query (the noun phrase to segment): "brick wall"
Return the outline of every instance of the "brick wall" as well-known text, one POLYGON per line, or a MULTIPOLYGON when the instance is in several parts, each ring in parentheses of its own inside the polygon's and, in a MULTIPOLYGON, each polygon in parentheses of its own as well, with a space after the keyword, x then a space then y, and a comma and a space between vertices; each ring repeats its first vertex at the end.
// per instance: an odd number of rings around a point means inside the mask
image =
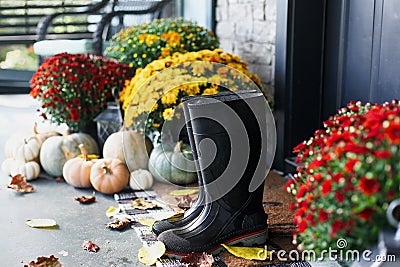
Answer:
POLYGON ((233 53, 242 57, 243 60, 249 62, 249 70, 259 76, 271 97, 273 97, 274 91, 274 75, 275 53, 276 17, 276 0, 217 0, 216 17, 216 33, 219 38, 221 43, 221 47, 224 51, 233 53))

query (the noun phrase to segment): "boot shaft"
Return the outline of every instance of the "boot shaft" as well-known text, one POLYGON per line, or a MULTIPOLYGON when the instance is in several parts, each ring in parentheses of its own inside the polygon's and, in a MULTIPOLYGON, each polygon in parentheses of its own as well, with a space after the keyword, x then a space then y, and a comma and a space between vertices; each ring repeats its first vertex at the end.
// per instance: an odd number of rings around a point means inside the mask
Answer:
MULTIPOLYGON (((260 93, 242 95, 232 94, 218 95, 212 98, 201 98, 191 101, 187 107, 192 120, 193 136, 199 159, 199 165, 210 202, 221 199, 234 208, 239 208, 249 201, 253 203, 259 202, 261 205, 263 185, 268 169, 266 157, 266 143, 263 138, 266 134, 266 104, 264 96, 260 93)), ((261 206, 256 204, 258 210, 261 206)))
POLYGON ((199 179, 199 183, 200 187, 203 183, 203 182, 201 178, 200 166, 198 164, 198 155, 194 139, 191 119, 188 107, 188 104, 196 100, 196 99, 205 98, 217 98, 222 96, 235 95, 244 95, 257 93, 257 91, 255 90, 238 90, 236 91, 227 91, 219 93, 218 95, 194 96, 183 97, 182 99, 182 103, 185 119, 185 125, 188 135, 188 137, 196 167, 199 179))

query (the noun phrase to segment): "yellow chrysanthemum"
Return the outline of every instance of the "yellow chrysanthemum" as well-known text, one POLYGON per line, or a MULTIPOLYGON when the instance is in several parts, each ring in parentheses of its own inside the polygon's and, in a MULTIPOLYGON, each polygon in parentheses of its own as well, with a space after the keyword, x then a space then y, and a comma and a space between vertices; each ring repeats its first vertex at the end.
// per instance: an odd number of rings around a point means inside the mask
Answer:
POLYGON ((161 55, 164 57, 170 56, 171 54, 171 48, 167 47, 163 47, 162 49, 161 47, 161 55))
POLYGON ((205 63, 198 61, 196 61, 191 64, 192 69, 192 73, 197 76, 202 76, 200 75, 204 74, 205 70, 205 65, 207 64, 203 64, 205 63))
POLYGON ((166 33, 162 34, 161 37, 162 39, 166 40, 169 45, 170 46, 172 47, 180 45, 180 41, 182 37, 180 34, 174 31, 171 30, 166 33))
POLYGON ((159 39, 157 35, 153 34, 147 34, 145 38, 145 41, 147 46, 151 46, 155 43, 158 42, 159 39))
POLYGON ((156 101, 158 100, 154 99, 151 98, 149 99, 144 103, 143 107, 145 111, 146 112, 150 112, 154 110, 154 106, 156 105, 156 101))
POLYGON ((180 89, 185 92, 188 96, 191 96, 196 95, 200 93, 200 88, 198 84, 191 84, 187 83, 189 84, 184 84, 180 86, 180 89))
POLYGON ((164 110, 162 116, 163 114, 163 119, 166 120, 172 120, 174 115, 174 110, 172 108, 168 108, 164 110))
POLYGON ((179 96, 207 95, 219 93, 220 86, 233 90, 250 88, 253 80, 260 86, 259 78, 248 71, 245 62, 235 62, 240 58, 228 53, 223 53, 221 49, 214 50, 204 50, 197 52, 191 52, 183 54, 177 53, 163 59, 155 60, 142 69, 137 69, 136 74, 126 86, 120 95, 124 102, 122 107, 126 109, 129 103, 137 105, 135 115, 145 112, 151 112, 150 116, 157 122, 161 120, 162 127, 162 120, 170 120, 177 117, 180 112, 175 112, 174 108, 180 104, 179 96), (139 96, 138 101, 134 98, 135 93, 139 96), (221 63, 223 64, 212 64, 211 62, 221 63), (153 103, 149 104, 151 98, 153 103), (216 73, 210 76, 209 73, 216 73), (159 100, 158 104, 154 105, 159 100))
POLYGON ((177 102, 177 98, 178 94, 174 91, 176 90, 171 90, 162 96, 161 101, 162 103, 166 105, 175 104, 177 102))
POLYGON ((204 90, 202 95, 211 95, 219 93, 217 92, 219 91, 215 88, 208 88, 204 90))
POLYGON ((158 105, 159 104, 155 103, 152 108, 151 111, 151 112, 155 111, 158 107, 158 105))

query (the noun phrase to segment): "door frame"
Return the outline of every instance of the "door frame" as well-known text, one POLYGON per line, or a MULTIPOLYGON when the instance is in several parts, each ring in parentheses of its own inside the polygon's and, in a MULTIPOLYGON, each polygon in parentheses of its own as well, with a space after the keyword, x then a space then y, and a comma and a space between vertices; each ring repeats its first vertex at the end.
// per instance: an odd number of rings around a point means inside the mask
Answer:
POLYGON ((320 128, 322 119, 323 81, 323 69, 325 42, 325 28, 327 0, 278 0, 277 6, 276 50, 275 79, 275 112, 278 142, 274 164, 275 168, 285 171, 290 171, 294 168, 286 163, 293 156, 292 149, 298 144, 312 135, 316 129, 320 128))

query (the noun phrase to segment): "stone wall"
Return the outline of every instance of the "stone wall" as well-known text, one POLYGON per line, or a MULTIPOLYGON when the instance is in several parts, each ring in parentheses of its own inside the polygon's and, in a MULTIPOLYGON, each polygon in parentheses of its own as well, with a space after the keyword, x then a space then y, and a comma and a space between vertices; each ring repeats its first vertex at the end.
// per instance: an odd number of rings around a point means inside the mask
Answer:
POLYGON ((216 33, 220 40, 222 48, 226 51, 241 56, 243 60, 249 62, 249 70, 259 76, 271 97, 273 97, 274 91, 274 75, 275 53, 276 19, 276 0, 217 0, 216 17, 216 33))

